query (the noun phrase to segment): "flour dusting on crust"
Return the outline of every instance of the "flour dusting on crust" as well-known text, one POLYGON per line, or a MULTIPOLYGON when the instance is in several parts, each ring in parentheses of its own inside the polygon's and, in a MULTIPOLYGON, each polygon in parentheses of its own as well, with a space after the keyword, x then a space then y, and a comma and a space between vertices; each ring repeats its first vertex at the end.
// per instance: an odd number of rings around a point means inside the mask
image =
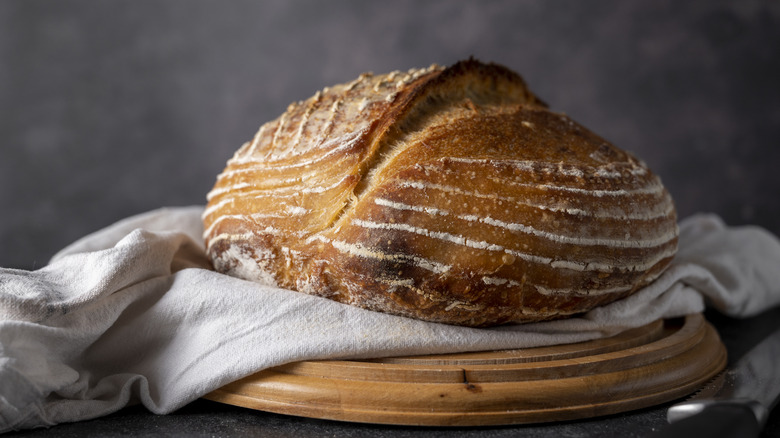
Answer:
POLYGON ((227 274, 233 276, 257 282, 269 286, 277 287, 278 283, 271 267, 276 256, 272 251, 262 248, 250 249, 243 245, 238 243, 232 243, 227 249, 214 258, 213 262, 216 270, 227 274))

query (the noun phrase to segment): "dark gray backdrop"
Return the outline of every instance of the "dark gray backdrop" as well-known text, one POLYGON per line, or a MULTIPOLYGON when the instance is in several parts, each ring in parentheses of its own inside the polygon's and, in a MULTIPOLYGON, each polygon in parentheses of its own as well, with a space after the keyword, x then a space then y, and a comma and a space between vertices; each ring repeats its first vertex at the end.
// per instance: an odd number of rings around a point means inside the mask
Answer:
POLYGON ((364 71, 380 72, 449 63, 471 56, 507 65, 522 74, 533 89, 556 110, 563 111, 607 139, 643 158, 661 177, 675 197, 681 217, 700 211, 720 213, 730 224, 759 224, 780 234, 780 2, 761 0, 731 1, 376 1, 74 1, 4 0, 0 6, 0 266, 29 269, 43 267, 54 252, 75 239, 129 215, 164 206, 200 204, 229 157, 265 121, 278 116, 291 101, 307 98, 322 87, 351 80, 364 71))

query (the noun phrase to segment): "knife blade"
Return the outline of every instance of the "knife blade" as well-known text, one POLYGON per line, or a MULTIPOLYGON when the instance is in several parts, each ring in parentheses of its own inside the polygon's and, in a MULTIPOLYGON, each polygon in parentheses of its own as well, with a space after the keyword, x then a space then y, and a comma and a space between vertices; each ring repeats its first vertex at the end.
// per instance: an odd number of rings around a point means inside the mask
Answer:
POLYGON ((780 371, 776 362, 780 359, 780 330, 779 328, 752 349, 734 365, 719 375, 686 401, 670 407, 667 412, 667 419, 670 425, 652 436, 675 437, 679 436, 726 437, 757 437, 764 425, 771 411, 777 403, 780 395, 780 371))

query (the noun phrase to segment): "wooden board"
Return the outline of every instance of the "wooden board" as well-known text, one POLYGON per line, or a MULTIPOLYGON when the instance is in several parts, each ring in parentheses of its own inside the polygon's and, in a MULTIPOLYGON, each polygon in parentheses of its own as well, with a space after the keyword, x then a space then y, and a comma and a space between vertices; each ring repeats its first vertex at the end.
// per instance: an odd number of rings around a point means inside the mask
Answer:
POLYGON ((401 425, 455 426, 500 425, 571 420, 611 414, 648 407, 682 397, 693 392, 725 367, 726 351, 717 333, 699 314, 683 318, 660 321, 605 339, 567 345, 516 350, 342 361, 304 361, 269 369, 225 386, 204 397, 214 401, 265 411, 323 419, 401 425))

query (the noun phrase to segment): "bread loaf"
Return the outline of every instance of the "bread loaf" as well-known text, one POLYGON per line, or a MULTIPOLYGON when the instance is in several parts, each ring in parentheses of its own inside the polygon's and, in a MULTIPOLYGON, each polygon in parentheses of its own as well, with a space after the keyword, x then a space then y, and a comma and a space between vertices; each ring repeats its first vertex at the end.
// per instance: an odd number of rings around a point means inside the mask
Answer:
POLYGON ((644 164, 562 114, 550 111, 526 86, 520 76, 502 66, 466 60, 447 68, 437 67, 378 75, 364 74, 352 82, 327 88, 302 102, 294 103, 280 117, 261 126, 256 135, 236 152, 217 179, 203 216, 208 253, 216 270, 239 277, 323 297, 372 310, 443 323, 478 326, 546 320, 579 313, 628 296, 657 278, 672 260, 677 248, 676 214, 671 197, 660 181, 644 164))

